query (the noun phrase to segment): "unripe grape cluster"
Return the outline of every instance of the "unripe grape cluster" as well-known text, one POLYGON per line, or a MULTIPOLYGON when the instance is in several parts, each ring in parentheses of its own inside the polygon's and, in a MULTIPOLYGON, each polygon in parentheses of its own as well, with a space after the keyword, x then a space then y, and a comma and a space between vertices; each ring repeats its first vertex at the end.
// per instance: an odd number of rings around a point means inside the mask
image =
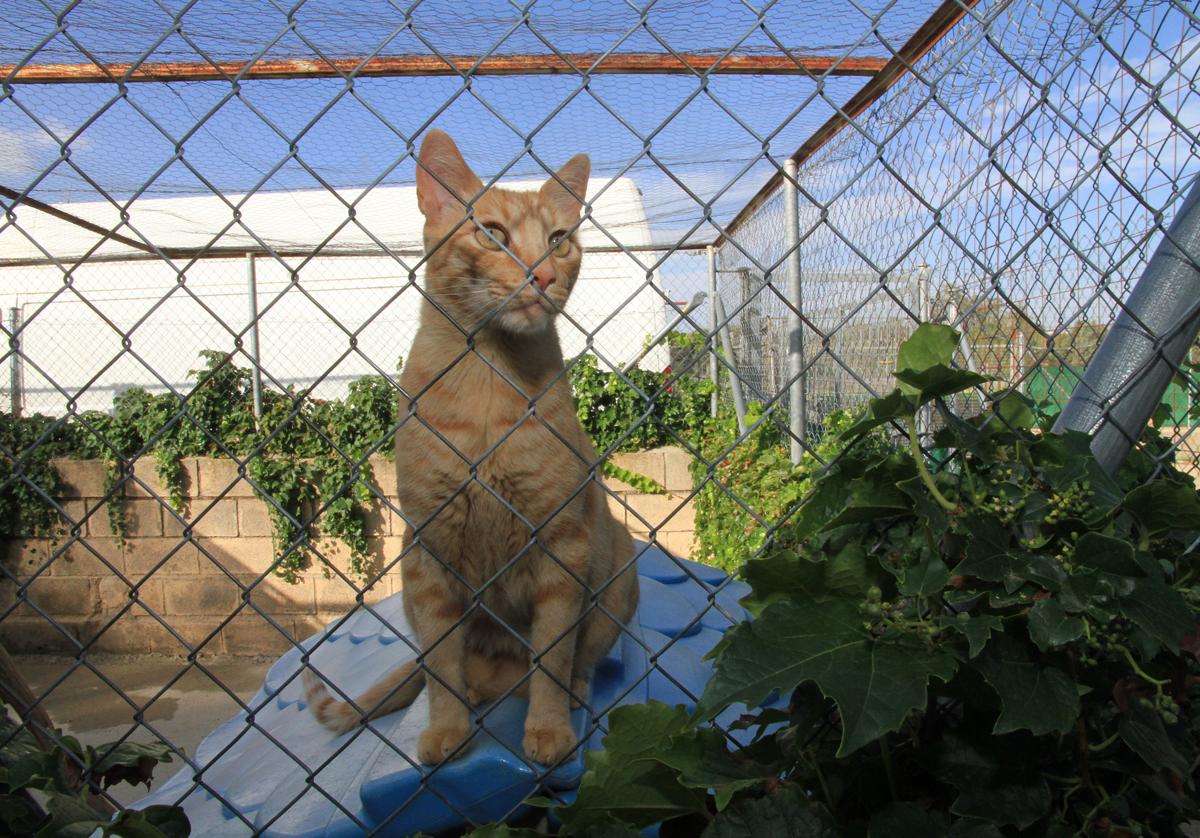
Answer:
POLYGON ((1045 517, 1045 523, 1053 525, 1068 518, 1078 518, 1087 512, 1090 507, 1091 488, 1090 481, 1075 481, 1060 492, 1053 493, 1048 500, 1049 509, 1045 517))

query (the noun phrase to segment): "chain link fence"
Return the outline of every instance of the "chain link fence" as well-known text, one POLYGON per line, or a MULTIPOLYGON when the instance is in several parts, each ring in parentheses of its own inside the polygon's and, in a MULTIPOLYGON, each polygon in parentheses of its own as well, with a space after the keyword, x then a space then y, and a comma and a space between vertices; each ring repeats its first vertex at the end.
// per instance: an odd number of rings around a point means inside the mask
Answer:
MULTIPOLYGON (((6 525, 7 558, 0 564, 0 639, 14 651, 68 653, 33 698, 36 706, 87 673, 127 721, 120 740, 163 739, 188 768, 167 789, 193 813, 224 807, 231 834, 300 833, 306 817, 341 818, 354 831, 393 834, 431 796, 462 825, 479 821, 439 778, 453 775, 452 762, 418 770, 416 760, 372 725, 318 757, 257 717, 265 707, 205 656, 244 652, 312 659, 343 635, 389 646, 390 665, 419 652, 393 599, 424 523, 404 512, 395 481, 391 437, 420 411, 420 394, 400 392, 429 296, 415 188, 419 141, 431 127, 447 128, 484 182, 536 187, 573 153, 593 158, 585 218, 579 236, 587 247, 572 300, 558 321, 563 353, 574 377, 592 355, 613 388, 633 393, 634 419, 597 443, 599 459, 614 458, 646 426, 699 467, 672 483, 670 454, 634 452, 630 471, 666 486, 651 500, 611 478, 602 496, 624 526, 649 541, 686 553, 695 499, 745 438, 747 403, 760 402, 787 439, 794 461, 818 442, 834 410, 859 408, 891 388, 895 352, 916 324, 952 323, 960 331, 959 364, 994 378, 977 397, 1012 387, 1056 410, 1064 405, 1200 171, 1200 21, 1190 4, 1170 0, 1093 0, 1087 3, 899 1, 834 5, 780 0, 760 8, 739 2, 76 4, 59 10, 38 0, 13 0, 0 10, 0 303, 5 313, 0 403, 14 429, 5 433, 3 487, 21 512, 6 525), (182 672, 211 683, 290 776, 269 806, 216 776, 247 746, 226 728, 200 752, 189 752, 154 724, 154 703, 173 696, 179 676, 136 698, 109 675, 105 654, 172 650, 183 656, 182 672), (372 746, 419 775, 412 795, 368 817, 333 788, 337 762, 372 746), (655 412, 685 381, 714 381, 711 411, 723 420, 736 409, 740 432, 712 453, 655 412), (130 392, 163 410, 138 426, 136 439, 114 438, 130 392), (281 479, 289 460, 335 462, 340 471, 281 479), (177 463, 159 442, 188 427, 193 452, 177 463), (341 426, 325 403, 357 401, 361 411, 341 426), (254 393, 258 417, 237 424, 233 403, 254 393), (377 423, 363 406, 373 392, 385 403, 377 423), (388 412, 415 396, 415 411, 388 412)), ((670 661, 705 618, 726 626, 738 618, 731 582, 670 559, 675 580, 703 591, 694 620, 660 636, 626 627, 617 645, 635 649, 645 672, 694 705, 695 687, 670 661)), ((1189 463, 1200 383, 1187 355, 1167 396, 1173 452, 1189 463)), ((563 777, 506 745, 534 787, 562 794, 563 777)), ((299 668, 267 677, 268 699, 299 706, 299 668)), ((476 463, 460 492, 475 488, 521 518, 475 470, 516 426, 476 463)), ((591 709, 583 739, 599 735, 605 713, 629 693, 591 709)), ((537 534, 513 548, 505 569, 533 550, 548 550, 537 534)), ((779 525, 734 496, 740 509, 768 533, 779 525)))

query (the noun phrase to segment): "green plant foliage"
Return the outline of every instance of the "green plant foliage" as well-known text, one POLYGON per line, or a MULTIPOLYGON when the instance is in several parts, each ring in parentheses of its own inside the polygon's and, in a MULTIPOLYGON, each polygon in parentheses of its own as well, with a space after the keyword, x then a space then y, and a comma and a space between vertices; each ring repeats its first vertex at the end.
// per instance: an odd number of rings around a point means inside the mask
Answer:
POLYGON ((676 434, 685 439, 694 439, 708 426, 712 382, 689 376, 655 372, 636 368, 617 373, 600 370, 595 356, 585 355, 575 359, 569 373, 579 420, 599 451, 635 451, 678 443, 676 434))
POLYGON ((346 400, 321 401, 300 393, 263 392, 263 417, 254 417, 250 371, 235 365, 228 353, 201 351, 202 366, 188 373, 197 383, 187 395, 155 394, 134 386, 115 396, 111 415, 90 411, 68 421, 39 416, 17 419, 0 413, 0 500, 0 534, 52 535, 59 527, 59 516, 46 499, 61 493, 61 481, 49 461, 55 457, 96 458, 106 461, 109 524, 115 535, 125 538, 123 487, 132 479, 133 461, 150 455, 171 507, 182 516, 188 515, 182 458, 233 456, 246 462, 245 471, 270 510, 277 556, 275 573, 291 583, 312 563, 311 538, 341 539, 350 549, 350 572, 364 579, 372 572, 364 506, 373 500, 367 485, 374 479, 365 458, 376 452, 392 457, 390 441, 396 419, 395 387, 382 376, 367 376, 351 382, 346 400), (310 524, 320 509, 320 533, 310 524))
MULTIPOLYGON (((732 572, 761 551, 772 527, 783 522, 813 490, 816 479, 845 446, 839 435, 854 421, 854 414, 844 410, 831 411, 816 434, 818 440, 803 454, 799 464, 790 463, 789 438, 779 423, 786 425, 786 417, 772 416, 762 422, 762 406, 752 402, 747 407, 747 434, 741 439, 734 416, 723 415, 709 425, 700 444, 700 456, 690 465, 695 483, 701 487, 695 496, 696 550, 693 558, 732 572)), ((882 433, 875 433, 860 444, 880 447, 887 443, 882 433)))
POLYGON ((171 749, 163 743, 142 744, 130 742, 111 743, 96 747, 82 745, 76 738, 57 732, 54 737, 37 737, 30 729, 15 722, 4 705, 0 704, 0 783, 0 834, 15 836, 36 836, 40 838, 82 838, 95 834, 128 838, 186 838, 190 833, 190 823, 180 807, 158 805, 139 810, 127 810, 112 816, 92 805, 92 795, 117 783, 144 784, 149 788, 157 764, 172 762, 171 749))
POLYGON ((840 433, 844 450, 824 475, 813 477, 811 496, 741 573, 753 590, 744 602, 755 618, 730 630, 711 653, 716 670, 694 710, 653 705, 623 707, 611 713, 604 750, 589 755, 577 798, 556 810, 566 835, 662 822, 664 834, 747 835, 1171 835, 1192 830, 1198 818, 1195 769, 1200 762, 1200 677, 1195 544, 1200 537, 1200 495, 1187 477, 1153 460, 1165 448, 1152 436, 1113 477, 1100 470, 1082 433, 1055 434, 1035 425, 1032 404, 1010 393, 985 414, 964 420, 947 411, 941 399, 980 380, 950 366, 956 336, 941 327, 921 326, 904 346, 896 388, 840 433), (942 464, 931 471, 912 428, 920 405, 932 404, 943 420, 934 440, 942 464), (901 449, 869 438, 883 421, 903 427, 911 444, 901 449), (749 743, 739 747, 709 724, 733 712, 749 743), (785 707, 760 705, 774 694, 786 697, 785 707))

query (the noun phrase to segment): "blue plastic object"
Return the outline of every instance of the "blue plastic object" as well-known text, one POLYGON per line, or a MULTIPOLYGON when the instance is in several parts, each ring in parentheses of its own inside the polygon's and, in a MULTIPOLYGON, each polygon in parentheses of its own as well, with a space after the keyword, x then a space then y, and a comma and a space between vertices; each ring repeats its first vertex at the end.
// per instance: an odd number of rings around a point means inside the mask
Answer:
MULTIPOLYGON (((384 836, 403 836, 422 831, 431 833, 506 816, 542 786, 564 791, 577 786, 584 767, 581 755, 539 781, 543 768, 524 759, 521 744, 527 702, 516 696, 474 712, 482 727, 462 757, 433 769, 415 764, 416 740, 428 717, 426 691, 407 709, 376 720, 370 726, 337 736, 321 727, 306 707, 300 682, 301 650, 292 648, 271 667, 262 686, 242 712, 210 733, 198 747, 192 763, 134 806, 180 803, 188 814, 195 835, 261 834, 283 838, 355 836, 371 829, 384 836)), ((692 706, 712 671, 703 658, 725 630, 746 615, 737 601, 748 589, 735 581, 716 592, 726 576, 718 570, 667 555, 658 547, 637 542, 641 595, 639 607, 627 631, 597 668, 591 700, 593 708, 658 700, 692 706)), ((315 668, 352 697, 415 654, 412 633, 403 616, 401 593, 326 628, 302 642, 315 668)), ((603 717, 597 730, 581 708, 572 714, 580 736, 591 730, 584 749, 598 748, 604 732, 603 717)))

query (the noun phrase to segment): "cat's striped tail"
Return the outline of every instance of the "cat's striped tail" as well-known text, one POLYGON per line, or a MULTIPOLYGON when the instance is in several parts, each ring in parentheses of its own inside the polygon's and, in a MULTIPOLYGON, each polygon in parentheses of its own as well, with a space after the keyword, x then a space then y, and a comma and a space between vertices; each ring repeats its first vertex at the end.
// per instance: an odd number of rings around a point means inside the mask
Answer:
POLYGON ((308 706, 322 725, 340 734, 352 729, 364 721, 363 711, 368 719, 375 719, 408 706, 414 701, 424 684, 424 673, 415 659, 404 664, 369 688, 352 703, 335 699, 330 693, 325 684, 311 669, 305 669, 302 674, 305 697, 308 706))

